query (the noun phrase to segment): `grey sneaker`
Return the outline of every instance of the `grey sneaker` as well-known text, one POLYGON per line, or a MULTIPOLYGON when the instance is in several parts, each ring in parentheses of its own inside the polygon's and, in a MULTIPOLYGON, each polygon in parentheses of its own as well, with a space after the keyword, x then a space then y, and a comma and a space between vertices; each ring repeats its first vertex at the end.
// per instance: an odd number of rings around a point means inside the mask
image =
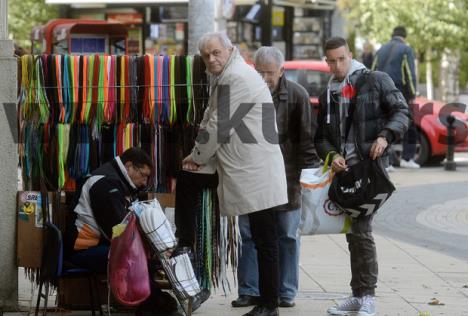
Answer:
POLYGON ((356 297, 349 297, 348 299, 339 305, 334 306, 329 308, 327 311, 330 315, 345 315, 352 316, 359 315, 357 314, 361 307, 361 299, 356 297))
POLYGON ((358 313, 357 312, 357 316, 375 316, 375 303, 374 296, 368 295, 366 295, 360 299, 361 301, 361 306, 358 313))

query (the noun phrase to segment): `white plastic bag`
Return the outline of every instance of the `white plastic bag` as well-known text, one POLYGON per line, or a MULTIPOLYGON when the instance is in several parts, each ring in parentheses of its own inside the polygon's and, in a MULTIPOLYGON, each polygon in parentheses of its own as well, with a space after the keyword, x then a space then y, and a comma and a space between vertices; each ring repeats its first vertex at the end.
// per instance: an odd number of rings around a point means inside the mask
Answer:
POLYGON ((328 192, 333 176, 329 170, 325 171, 321 168, 315 168, 302 170, 300 181, 302 189, 302 201, 301 220, 300 227, 302 235, 329 234, 347 233, 350 229, 351 219, 328 198, 328 192))
POLYGON ((180 255, 166 259, 166 258, 161 259, 164 269, 171 283, 175 287, 178 296, 184 299, 195 296, 197 294, 201 291, 200 287, 195 275, 191 262, 187 253, 185 253, 180 255))
POLYGON ((138 215, 140 227, 148 239, 157 250, 161 252, 176 246, 176 239, 172 230, 171 225, 164 213, 158 201, 156 199, 148 201, 142 201, 134 202, 130 208, 132 210, 138 215))

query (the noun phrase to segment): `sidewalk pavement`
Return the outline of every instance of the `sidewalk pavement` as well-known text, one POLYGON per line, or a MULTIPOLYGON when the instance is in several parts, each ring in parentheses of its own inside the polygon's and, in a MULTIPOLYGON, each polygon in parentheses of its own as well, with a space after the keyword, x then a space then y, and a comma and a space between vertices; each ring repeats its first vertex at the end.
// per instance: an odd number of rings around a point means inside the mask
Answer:
MULTIPOLYGON (((456 259, 438 252, 375 234, 379 263, 379 279, 376 294, 377 316, 432 316, 438 315, 455 316, 468 316, 468 262, 456 259)), ((294 308, 280 308, 280 315, 327 316, 326 309, 337 301, 346 298, 350 291, 349 285, 350 279, 349 254, 344 235, 324 235, 320 236, 302 236, 300 267, 300 290, 294 308)), ((421 171, 400 169, 390 175, 399 188, 421 184, 447 182, 466 181, 468 169, 466 165, 457 172, 448 173, 439 168, 425 168, 421 171)), ((225 297, 220 289, 193 314, 207 316, 227 316, 242 315, 250 310, 250 308, 232 308, 230 302, 237 297, 237 291, 231 277, 232 293, 225 297)), ((27 314, 32 301, 31 284, 24 279, 24 272, 20 270, 19 301, 23 315, 27 314)), ((468 227, 468 206, 465 206, 459 221, 468 227)), ((72 315, 89 315, 89 312, 73 312, 72 315)), ((468 159, 468 154, 462 154, 461 159, 468 159)))
MULTIPOLYGON (((439 253, 381 236, 375 235, 379 261, 379 280, 376 295, 377 315, 384 316, 433 316, 437 315, 468 316, 468 262, 464 262, 439 253), (439 302, 436 306, 430 304, 439 302)), ((344 235, 324 235, 302 237, 300 273, 300 290, 294 308, 280 308, 280 315, 327 315, 326 309, 337 301, 346 298, 349 293, 349 283, 350 279, 349 256, 344 235)), ((233 287, 233 292, 226 297, 219 290, 193 314, 207 316, 219 316, 244 315, 250 308, 232 308, 230 302, 237 297, 237 289, 233 287)), ((31 286, 20 270, 20 283, 19 296, 22 315, 26 315, 31 302, 31 286)), ((89 315, 84 312, 73 312, 72 315, 89 315)))

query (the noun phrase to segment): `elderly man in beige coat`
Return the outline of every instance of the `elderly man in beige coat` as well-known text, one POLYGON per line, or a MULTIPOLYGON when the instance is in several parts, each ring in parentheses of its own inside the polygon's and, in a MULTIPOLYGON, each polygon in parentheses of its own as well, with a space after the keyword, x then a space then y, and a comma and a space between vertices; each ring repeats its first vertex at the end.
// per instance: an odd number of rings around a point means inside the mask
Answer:
POLYGON ((278 144, 275 111, 270 91, 260 75, 242 59, 238 51, 224 33, 210 33, 203 36, 199 43, 200 52, 210 76, 210 99, 192 153, 183 160, 183 169, 190 171, 200 171, 215 166, 219 176, 218 195, 222 215, 234 216, 248 214, 253 238, 258 254, 260 302, 247 316, 263 316, 278 315, 278 249, 276 219, 276 213, 271 208, 288 202, 286 179, 283 158, 278 144))

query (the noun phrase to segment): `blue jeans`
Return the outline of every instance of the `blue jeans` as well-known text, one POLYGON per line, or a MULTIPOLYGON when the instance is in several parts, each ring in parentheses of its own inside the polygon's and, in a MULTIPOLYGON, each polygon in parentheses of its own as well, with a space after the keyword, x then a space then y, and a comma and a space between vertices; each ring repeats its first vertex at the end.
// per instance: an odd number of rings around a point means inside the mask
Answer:
MULTIPOLYGON (((285 300, 292 301, 296 297, 298 289, 299 269, 300 239, 299 225, 301 214, 300 209, 290 211, 276 211, 278 226, 279 250, 279 260, 280 280, 279 297, 285 300)), ((251 234, 248 214, 239 216, 239 227, 242 239, 242 246, 237 273, 239 286, 238 291, 239 295, 259 296, 257 254, 251 234)))

